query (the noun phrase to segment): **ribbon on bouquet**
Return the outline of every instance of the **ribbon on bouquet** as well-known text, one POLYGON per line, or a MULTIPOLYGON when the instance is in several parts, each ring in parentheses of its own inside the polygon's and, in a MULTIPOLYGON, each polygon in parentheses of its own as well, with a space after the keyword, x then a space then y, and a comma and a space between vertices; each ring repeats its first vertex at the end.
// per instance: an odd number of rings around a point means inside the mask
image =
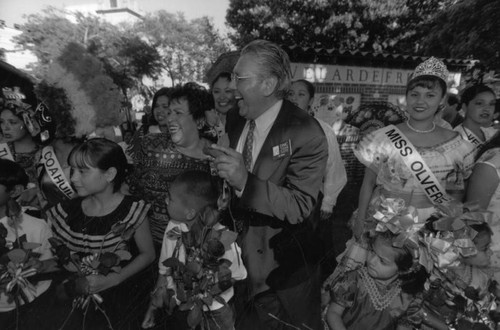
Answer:
POLYGON ((10 279, 6 286, 6 292, 11 293, 16 286, 21 290, 19 292, 22 298, 21 304, 23 300, 26 304, 32 301, 36 298, 36 290, 35 286, 28 281, 28 278, 36 274, 37 270, 34 268, 30 268, 24 269, 19 265, 16 266, 13 262, 9 262, 7 266, 7 270, 0 278, 0 280, 10 279))

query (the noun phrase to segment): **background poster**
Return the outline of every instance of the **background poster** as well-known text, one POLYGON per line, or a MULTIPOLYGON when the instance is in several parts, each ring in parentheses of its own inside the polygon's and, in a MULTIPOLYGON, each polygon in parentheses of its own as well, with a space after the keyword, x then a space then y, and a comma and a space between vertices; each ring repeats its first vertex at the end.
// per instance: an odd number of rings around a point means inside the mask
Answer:
POLYGON ((333 127, 335 123, 340 121, 346 118, 348 114, 357 109, 360 105, 361 94, 326 93, 316 93, 311 109, 315 117, 324 121, 333 127))

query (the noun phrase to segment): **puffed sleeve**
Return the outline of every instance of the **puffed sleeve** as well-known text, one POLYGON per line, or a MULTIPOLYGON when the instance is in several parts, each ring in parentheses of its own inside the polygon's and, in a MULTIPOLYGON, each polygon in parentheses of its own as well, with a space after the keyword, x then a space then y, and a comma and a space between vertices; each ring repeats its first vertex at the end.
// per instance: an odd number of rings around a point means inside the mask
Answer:
POLYGON ((356 293, 358 289, 357 286, 357 282, 358 278, 357 271, 351 271, 340 277, 339 280, 331 285, 330 290, 331 301, 336 303, 341 306, 345 308, 349 308, 353 306, 355 299, 356 293))
POLYGON ((368 134, 359 142, 354 151, 354 153, 358 160, 367 167, 371 169, 378 174, 382 164, 387 161, 390 156, 391 150, 381 130, 377 130, 368 134))

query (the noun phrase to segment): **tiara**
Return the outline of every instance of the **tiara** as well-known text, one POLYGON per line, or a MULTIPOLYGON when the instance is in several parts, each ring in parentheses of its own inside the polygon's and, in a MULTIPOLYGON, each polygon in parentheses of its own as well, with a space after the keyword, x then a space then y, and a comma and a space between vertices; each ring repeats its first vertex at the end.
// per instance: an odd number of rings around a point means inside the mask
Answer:
POLYGON ((411 77, 412 80, 420 76, 434 76, 442 80, 446 83, 448 79, 449 73, 445 64, 440 60, 434 57, 430 57, 430 58, 418 65, 415 69, 411 77))

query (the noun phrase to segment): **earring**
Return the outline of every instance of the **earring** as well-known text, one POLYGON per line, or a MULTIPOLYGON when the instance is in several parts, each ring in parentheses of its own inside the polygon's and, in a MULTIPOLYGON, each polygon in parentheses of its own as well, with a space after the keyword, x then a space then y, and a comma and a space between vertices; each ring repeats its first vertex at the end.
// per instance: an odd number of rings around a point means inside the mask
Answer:
POLYGON ((23 130, 24 128, 24 126, 22 124, 19 129, 19 130, 23 130))

